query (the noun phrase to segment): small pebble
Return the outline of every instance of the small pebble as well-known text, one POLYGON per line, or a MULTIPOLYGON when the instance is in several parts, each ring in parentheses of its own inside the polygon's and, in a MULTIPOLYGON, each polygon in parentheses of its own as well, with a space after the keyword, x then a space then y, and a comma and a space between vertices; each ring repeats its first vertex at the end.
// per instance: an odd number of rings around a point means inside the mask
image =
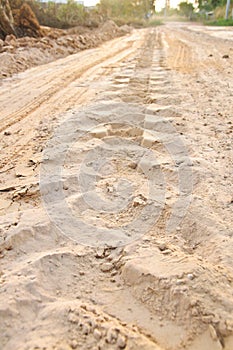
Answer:
POLYGON ((70 345, 72 349, 76 349, 78 346, 78 342, 75 340, 73 340, 70 344, 70 345))
POLYGON ((159 246, 159 250, 162 251, 166 250, 167 249, 167 245, 164 243, 160 243, 159 246))
POLYGON ((169 249, 165 249, 163 252, 163 254, 167 255, 173 252, 169 249))
POLYGON ((113 265, 110 263, 105 263, 103 264, 102 264, 100 268, 102 272, 108 272, 112 270, 113 269, 113 265))
POLYGON ((83 333, 84 335, 88 335, 90 332, 90 327, 88 325, 84 324, 83 327, 83 333))
POLYGON ((191 314, 192 312, 192 316, 198 316, 198 310, 195 308, 193 308, 191 314))
POLYGON ((101 259, 99 258, 104 258, 105 254, 105 249, 103 248, 97 248, 96 251, 95 257, 101 259))
POLYGON ((71 313, 70 315, 69 313, 68 320, 68 321, 72 323, 77 324, 79 323, 79 319, 75 314, 71 313))
POLYGON ((133 162, 129 164, 129 167, 132 169, 136 169, 137 167, 137 163, 133 162))
POLYGON ((189 273, 187 276, 189 280, 193 280, 195 276, 193 274, 189 273))
POLYGON ((106 339, 107 343, 111 344, 115 344, 117 340, 117 334, 116 330, 115 330, 111 328, 110 329, 109 328, 107 332, 106 339))
POLYGON ((96 340, 100 340, 102 336, 101 332, 97 329, 95 329, 93 333, 94 337, 96 340))
POLYGON ((210 324, 209 327, 209 331, 211 336, 214 341, 216 341, 218 338, 215 328, 210 324))
POLYGON ((176 281, 176 285, 180 285, 184 284, 184 280, 181 279, 176 281))
POLYGON ((124 349, 126 346, 126 338, 124 336, 120 335, 119 334, 117 341, 117 345, 119 349, 124 349))

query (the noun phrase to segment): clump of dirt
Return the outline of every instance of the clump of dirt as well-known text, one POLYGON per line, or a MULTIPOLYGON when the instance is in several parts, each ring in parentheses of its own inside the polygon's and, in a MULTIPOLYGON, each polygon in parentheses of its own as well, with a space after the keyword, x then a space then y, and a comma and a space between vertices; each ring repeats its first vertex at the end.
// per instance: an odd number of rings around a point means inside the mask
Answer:
POLYGON ((99 45, 103 42, 128 33, 132 30, 129 26, 118 27, 113 21, 108 21, 98 28, 93 30, 82 27, 78 27, 66 30, 62 30, 39 26, 38 22, 28 15, 29 8, 25 6, 20 12, 18 20, 21 25, 22 31, 31 35, 35 34, 34 37, 27 36, 20 38, 16 38, 13 34, 6 36, 5 40, 0 40, 0 64, 1 68, 0 75, 0 79, 12 76, 13 74, 21 72, 31 67, 47 63, 59 58, 76 53, 82 50, 95 47, 99 45), (37 34, 40 33, 40 37, 36 37, 36 32, 37 34), (29 22, 28 18, 32 18, 29 22))

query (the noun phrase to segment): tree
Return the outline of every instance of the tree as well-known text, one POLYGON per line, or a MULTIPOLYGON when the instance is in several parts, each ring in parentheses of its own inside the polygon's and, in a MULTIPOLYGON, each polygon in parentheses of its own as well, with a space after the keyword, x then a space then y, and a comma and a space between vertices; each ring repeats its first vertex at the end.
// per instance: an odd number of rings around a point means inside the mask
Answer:
POLYGON ((115 17, 122 18, 131 17, 140 18, 145 17, 150 11, 154 12, 154 5, 155 1, 153 0, 101 0, 99 6, 99 10, 101 14, 107 17, 115 17))
POLYGON ((216 7, 221 6, 225 6, 227 2, 228 1, 230 4, 230 0, 202 0, 198 0, 198 6, 199 10, 211 11, 215 9, 216 7))
POLYGON ((179 9, 181 13, 182 14, 186 17, 191 17, 194 10, 193 4, 185 2, 181 2, 178 6, 179 6, 179 9))
POLYGON ((64 22, 65 22, 69 25, 80 25, 84 23, 85 15, 85 11, 84 6, 79 4, 73 0, 68 0, 66 4, 61 5, 58 9, 58 19, 64 22))

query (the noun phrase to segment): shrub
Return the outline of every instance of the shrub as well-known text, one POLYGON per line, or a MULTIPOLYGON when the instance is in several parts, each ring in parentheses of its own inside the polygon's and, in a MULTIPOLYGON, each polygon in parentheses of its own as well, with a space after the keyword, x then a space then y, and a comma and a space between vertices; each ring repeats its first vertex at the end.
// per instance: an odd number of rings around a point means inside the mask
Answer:
POLYGON ((215 26, 233 26, 233 19, 229 19, 227 20, 222 18, 222 19, 215 20, 213 21, 209 21, 205 22, 206 25, 215 26))

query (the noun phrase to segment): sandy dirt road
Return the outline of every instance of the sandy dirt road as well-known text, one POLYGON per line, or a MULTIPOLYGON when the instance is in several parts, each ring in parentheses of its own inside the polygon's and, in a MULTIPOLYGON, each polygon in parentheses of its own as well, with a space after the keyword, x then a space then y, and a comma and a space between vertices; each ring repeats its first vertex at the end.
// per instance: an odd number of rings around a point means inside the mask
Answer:
POLYGON ((0 87, 0 132, 1 136, 0 201, 0 349, 17 349, 167 349, 212 350, 233 348, 233 266, 232 215, 233 49, 232 30, 208 29, 195 25, 171 23, 158 28, 137 30, 127 36, 110 41, 96 49, 88 50, 30 70, 2 81, 0 87))

